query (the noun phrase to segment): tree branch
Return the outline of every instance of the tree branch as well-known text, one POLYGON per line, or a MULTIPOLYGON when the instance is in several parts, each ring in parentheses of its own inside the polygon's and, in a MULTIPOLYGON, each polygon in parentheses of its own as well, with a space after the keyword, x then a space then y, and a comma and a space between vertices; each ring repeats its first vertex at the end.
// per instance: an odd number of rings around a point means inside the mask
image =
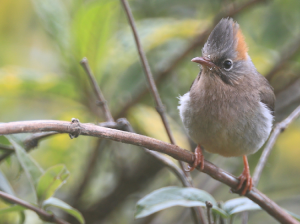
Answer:
POLYGON ((149 64, 143 49, 140 42, 135 23, 130 7, 127 1, 128 0, 121 0, 122 3, 132 30, 137 48, 140 58, 150 89, 150 91, 154 99, 156 104, 156 108, 161 118, 170 141, 173 144, 175 144, 175 140, 171 132, 167 119, 164 106, 162 102, 158 91, 151 71, 149 64))
MULTIPOLYGON (((235 3, 231 4, 218 14, 217 14, 213 20, 213 24, 208 28, 199 34, 195 36, 188 47, 184 50, 169 63, 164 70, 158 72, 155 78, 156 83, 163 81, 166 77, 170 75, 171 73, 182 60, 184 60, 187 55, 199 46, 204 44, 205 41, 212 30, 222 17, 232 17, 245 10, 251 7, 260 2, 267 1, 265 0, 250 0, 246 2, 237 6, 235 3)), ((116 117, 124 117, 127 112, 132 106, 136 105, 139 101, 145 97, 149 90, 145 85, 142 85, 137 92, 134 93, 131 99, 124 104, 122 109, 117 113, 116 117)))
POLYGON ((14 152, 14 147, 8 145, 0 144, 0 149, 3 150, 7 151, 8 152, 14 152))
POLYGON ((52 214, 50 214, 44 210, 43 210, 32 205, 31 204, 16 197, 1 191, 0 192, 0 197, 15 204, 17 204, 29 209, 33 211, 39 215, 43 220, 44 221, 60 224, 69 224, 69 223, 63 220, 58 218, 52 214))
POLYGON ((205 202, 207 210, 208 223, 211 224, 212 224, 211 217, 211 210, 212 206, 213 206, 211 202, 207 201, 205 202))
POLYGON ((296 119, 300 116, 300 106, 298 106, 286 119, 276 125, 268 141, 265 146, 264 150, 256 167, 253 176, 253 182, 254 186, 257 186, 259 180, 263 169, 277 139, 282 132, 296 119))
MULTIPOLYGON (((160 153, 158 152, 152 151, 144 147, 142 148, 146 151, 145 152, 153 156, 157 159, 174 172, 174 174, 180 179, 184 187, 192 187, 191 183, 190 183, 182 170, 170 159, 164 156, 160 153)), ((119 118, 121 119, 118 119, 114 126, 115 127, 120 127, 115 129, 127 131, 128 132, 135 133, 135 132, 128 120, 124 118, 119 118)), ((100 123, 99 125, 103 127, 104 127, 105 123, 100 123)), ((110 123, 110 127, 112 127, 111 125, 110 123)))
MULTIPOLYGON (((121 0, 124 9, 126 14, 133 33, 136 45, 144 71, 145 74, 149 85, 151 94, 153 97, 155 101, 156 105, 156 109, 160 116, 171 144, 176 144, 175 140, 171 131, 169 123, 167 119, 165 108, 162 102, 158 91, 151 71, 150 66, 142 46, 138 35, 135 23, 134 18, 127 0, 121 0)), ((192 186, 192 180, 190 174, 191 173, 186 172, 185 169, 184 165, 182 161, 179 161, 182 171, 187 178, 190 183, 189 185, 192 186)), ((206 224, 203 213, 202 209, 199 208, 199 217, 201 221, 201 223, 206 224)), ((194 215, 195 219, 197 218, 194 215)))
MULTIPOLYGON (((85 171, 82 176, 82 178, 76 190, 75 191, 73 198, 74 199, 72 203, 74 207, 78 207, 78 203, 88 184, 91 176, 97 163, 98 155, 100 150, 104 148, 106 141, 103 141, 103 139, 98 139, 94 149, 92 151, 91 155, 88 159, 86 166, 87 166, 85 171)), ((88 79, 93 90, 95 96, 98 102, 97 101, 96 105, 99 106, 106 119, 106 121, 114 123, 114 120, 112 115, 110 111, 106 100, 98 84, 94 75, 93 74, 87 59, 85 56, 80 62, 87 75, 88 79)), ((73 216, 69 216, 70 218, 73 216)))
POLYGON ((93 74, 88 63, 88 61, 86 57, 80 61, 80 63, 84 69, 89 78, 90 83, 94 91, 96 97, 98 101, 97 105, 99 105, 102 109, 105 115, 107 121, 114 121, 114 120, 107 104, 107 102, 104 97, 100 88, 99 87, 93 74))
MULTIPOLYGON (((180 179, 184 186, 189 187, 191 187, 191 184, 189 183, 182 170, 180 170, 176 164, 171 160, 167 158, 160 154, 161 153, 151 151, 145 148, 144 149, 145 151, 156 158, 172 170, 175 174, 180 179)), ((103 127, 107 127, 119 130, 122 130, 134 133, 136 133, 127 119, 123 118, 118 119, 116 123, 112 116, 106 116, 107 122, 102 123, 98 124, 103 127)), ((81 62, 88 76, 90 82, 93 87, 96 97, 102 102, 107 102, 98 84, 92 72, 91 72, 89 64, 87 58, 83 58, 81 62)), ((109 109, 109 107, 102 107, 103 111, 106 114, 112 115, 109 109)), ((92 161, 90 164, 94 164, 94 159, 92 158, 93 163, 92 161)), ((86 177, 84 183, 88 181, 87 180, 86 177)), ((93 169, 90 166, 89 170, 93 169)), ((150 74, 150 78, 151 80, 151 76, 150 74)))
MULTIPOLYGON (((61 133, 78 134, 97 137, 139 146, 145 147, 149 149, 167 154, 178 160, 181 160, 191 164, 194 160, 194 155, 189 151, 168 143, 145 136, 102 127, 92 124, 88 124, 72 123, 64 121, 46 120, 38 120, 36 121, 25 121, 5 123, 0 123, 0 135, 23 133, 42 132, 55 131, 61 133)), ((257 204, 282 224, 300 224, 284 210, 262 193, 255 188, 254 188, 245 195, 257 204)), ((203 172, 209 175, 213 178, 229 186, 234 189, 237 187, 239 181, 236 177, 219 168, 206 160, 203 172)))
MULTIPOLYGON (((104 114, 106 114, 106 120, 108 121, 101 125, 102 126, 108 125, 110 127, 116 129, 123 130, 134 133, 134 131, 131 125, 126 119, 122 118, 115 122, 108 107, 104 96, 90 68, 87 58, 83 58, 81 63, 85 70, 88 76, 90 82, 93 87, 95 95, 102 104, 102 109, 104 114)), ((192 186, 185 174, 183 170, 179 169, 179 168, 173 161, 169 159, 157 152, 151 151, 145 148, 144 147, 145 152, 153 156, 174 172, 176 176, 180 179, 183 185, 187 187, 191 187, 192 186)), ((84 176, 83 180, 79 186, 78 190, 76 193, 74 199, 76 197, 75 206, 88 183, 95 164, 96 164, 96 160, 98 152, 98 146, 93 152, 93 154, 90 159, 86 173, 84 176)), ((192 208, 195 220, 198 220, 198 217, 196 213, 196 209, 192 208)), ((98 143, 100 144, 101 139, 98 143)), ((152 77, 150 74, 150 78, 152 77)))
MULTIPOLYGON (((27 152, 34 148, 38 146, 39 141, 50 136, 57 134, 57 132, 49 132, 45 133, 37 133, 33 134, 24 140, 24 145, 27 152)), ((7 152, 0 156, 0 162, 7 158, 9 156, 16 151, 14 149, 12 146, 7 146, 5 147, 9 147, 11 150, 7 152)))

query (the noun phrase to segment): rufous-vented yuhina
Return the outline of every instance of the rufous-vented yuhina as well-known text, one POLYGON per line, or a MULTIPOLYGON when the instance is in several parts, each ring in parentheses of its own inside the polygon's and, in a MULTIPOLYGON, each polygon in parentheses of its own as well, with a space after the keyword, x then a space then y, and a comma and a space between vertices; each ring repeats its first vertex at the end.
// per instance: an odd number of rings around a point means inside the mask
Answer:
POLYGON ((248 54, 248 49, 239 25, 230 18, 223 18, 216 26, 211 33, 202 50, 202 57, 193 58, 192 62, 200 63, 201 67, 200 72, 194 81, 189 92, 180 97, 180 104, 178 107, 182 121, 187 132, 190 137, 197 145, 195 152, 195 160, 193 165, 189 167, 190 171, 199 165, 202 170, 204 167, 204 162, 203 149, 211 153, 216 153, 226 157, 243 156, 244 165, 244 169, 242 173, 239 177, 240 182, 236 190, 244 195, 252 189, 252 180, 246 155, 254 153, 261 148, 267 139, 272 129, 275 97, 273 89, 265 78, 257 71, 248 54))

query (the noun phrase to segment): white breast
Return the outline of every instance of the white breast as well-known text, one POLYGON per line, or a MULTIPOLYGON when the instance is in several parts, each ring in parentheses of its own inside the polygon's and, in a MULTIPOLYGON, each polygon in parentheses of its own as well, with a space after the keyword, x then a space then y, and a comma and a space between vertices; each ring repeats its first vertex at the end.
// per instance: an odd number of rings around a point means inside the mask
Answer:
MULTIPOLYGON (((195 104, 196 103, 191 101, 189 92, 179 98, 179 104, 178 108, 180 113, 180 116, 187 131, 192 140, 203 146, 206 151, 213 153, 217 153, 226 157, 247 155, 255 152, 265 143, 271 131, 272 127, 273 116, 267 106, 260 101, 255 110, 251 111, 250 115, 246 113, 240 114, 238 116, 234 115, 230 118, 234 122, 225 124, 219 121, 210 113, 203 111, 200 106, 195 104)), ((231 112, 227 114, 231 117, 231 112)))

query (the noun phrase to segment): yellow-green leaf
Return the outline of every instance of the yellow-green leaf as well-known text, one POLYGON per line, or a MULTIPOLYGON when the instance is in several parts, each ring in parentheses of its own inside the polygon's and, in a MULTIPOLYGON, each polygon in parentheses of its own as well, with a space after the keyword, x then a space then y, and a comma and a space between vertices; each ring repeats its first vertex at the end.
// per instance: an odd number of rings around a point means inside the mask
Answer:
POLYGON ((69 172, 66 168, 65 165, 59 164, 61 165, 56 165, 52 167, 51 167, 47 170, 45 172, 40 178, 37 186, 37 190, 38 202, 42 202, 47 199, 54 195, 55 191, 63 185, 66 181, 69 176, 69 172))

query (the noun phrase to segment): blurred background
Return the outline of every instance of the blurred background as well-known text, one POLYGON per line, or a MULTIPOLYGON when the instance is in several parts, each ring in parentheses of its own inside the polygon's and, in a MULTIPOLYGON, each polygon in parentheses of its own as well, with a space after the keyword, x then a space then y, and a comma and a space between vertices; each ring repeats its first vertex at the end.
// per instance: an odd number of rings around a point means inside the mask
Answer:
MULTIPOLYGON (((0 0, 0 122, 46 119, 65 120, 69 121, 74 117, 88 123, 104 122, 105 118, 98 107, 87 78, 79 62, 83 57, 87 57, 110 108, 115 118, 126 117, 131 123, 136 132, 168 142, 167 136, 155 108, 153 100, 147 91, 145 78, 138 56, 131 31, 120 2, 116 0, 0 0)), ((276 122, 280 121, 290 114, 300 103, 300 1, 296 0, 250 0, 200 0, 129 0, 137 24, 137 28, 158 86, 177 144, 190 151, 193 147, 185 133, 177 111, 178 101, 177 97, 188 91, 192 82, 199 72, 199 66, 189 61, 196 56, 201 56, 201 50, 209 32, 222 16, 231 16, 239 23, 249 47, 249 54, 259 72, 268 78, 275 90, 277 98, 276 107, 276 122)), ((152 224, 159 223, 192 223, 189 208, 174 207, 142 219, 134 220, 135 203, 142 197, 157 189, 167 186, 181 186, 181 183, 169 169, 137 147, 109 141, 100 141, 94 138, 81 136, 72 140, 65 134, 54 136, 40 142, 39 146, 29 154, 45 169, 56 164, 65 164, 71 174, 66 184, 56 193, 57 197, 67 202, 82 212, 88 224, 99 223, 113 224, 118 223, 152 224)), ((300 120, 291 125, 279 138, 269 158, 257 188, 283 207, 300 215, 300 120)), ((30 187, 15 155, 1 161, 0 170, 7 177, 18 197, 30 201, 30 187)), ((238 196, 229 192, 229 187, 219 183, 206 175, 196 171, 192 173, 195 187, 201 188, 210 193, 219 201, 225 201, 238 196)), ((242 158, 224 158, 217 155, 205 154, 207 159, 237 176, 243 171, 242 158)), ((249 213, 249 224, 275 223, 275 220, 263 211, 249 213)), ((14 224, 19 222, 18 214, 1 215, 0 224, 14 224)), ((26 224, 39 224, 43 223, 33 212, 27 211, 26 216, 26 224)), ((252 174, 261 154, 261 151, 248 157, 252 174)), ((232 223, 241 223, 241 217, 237 216, 232 223)), ((0 136, 0 143, 7 144, 6 140, 0 136)), ((68 219, 72 223, 76 223, 73 219, 68 219)), ((0 200, 0 207, 5 205, 0 200)))

